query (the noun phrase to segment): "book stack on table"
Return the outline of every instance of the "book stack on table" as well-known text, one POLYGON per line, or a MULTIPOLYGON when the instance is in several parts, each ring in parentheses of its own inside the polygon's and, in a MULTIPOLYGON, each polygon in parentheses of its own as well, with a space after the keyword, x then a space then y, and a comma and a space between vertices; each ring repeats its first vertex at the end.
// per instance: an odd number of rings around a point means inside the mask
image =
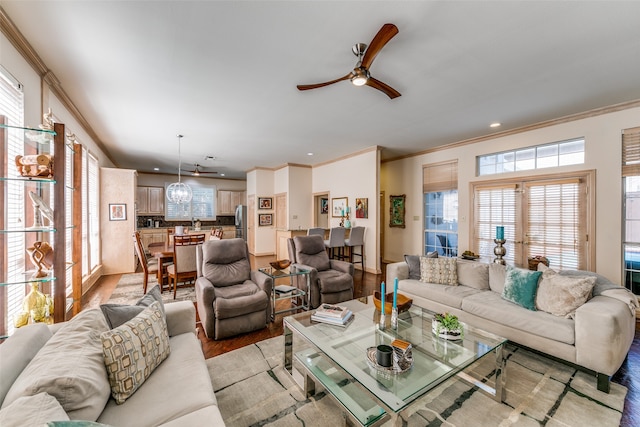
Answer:
POLYGON ((321 304, 312 315, 311 318, 314 321, 326 323, 341 326, 346 326, 353 318, 353 312, 344 306, 329 304, 321 304))

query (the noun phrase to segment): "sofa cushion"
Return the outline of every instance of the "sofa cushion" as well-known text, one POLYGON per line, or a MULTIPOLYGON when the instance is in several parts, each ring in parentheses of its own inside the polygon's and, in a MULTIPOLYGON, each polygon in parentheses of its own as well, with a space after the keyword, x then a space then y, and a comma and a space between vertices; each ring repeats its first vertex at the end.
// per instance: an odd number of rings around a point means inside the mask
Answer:
POLYGON ((539 279, 542 273, 538 271, 533 271, 507 266, 505 282, 502 297, 507 300, 530 310, 536 311, 535 302, 539 279))
POLYGON ((506 276, 506 266, 501 264, 491 263, 489 265, 489 285, 491 290, 499 294, 502 294, 504 287, 505 280, 506 276))
POLYGON ((459 284, 482 290, 490 290, 489 279, 489 264, 472 261, 458 260, 456 264, 457 266, 457 275, 459 284))
POLYGON ((575 322, 570 319, 560 318, 541 311, 531 311, 505 300, 498 294, 494 292, 480 292, 466 297, 462 302, 462 309, 468 313, 494 322, 501 325, 508 325, 513 329, 525 331, 531 334, 572 345, 575 343, 575 322))
MULTIPOLYGON (((420 280, 421 276, 420 264, 421 262, 420 260, 421 256, 417 255, 408 255, 404 254, 404 259, 408 266, 409 270, 409 279, 416 280, 420 280)), ((425 257, 430 258, 438 258, 438 252, 436 251, 426 253, 425 257)))
POLYGON ((37 354, 16 380, 6 396, 3 407, 20 397, 46 392, 55 397, 66 411, 70 419, 79 419, 95 421, 103 409, 109 397, 110 391, 109 383, 103 360, 100 333, 109 330, 108 325, 101 311, 96 309, 83 311, 61 327, 37 354))
POLYGON ((421 257, 421 263, 420 267, 421 277, 420 281, 427 283, 434 283, 454 286, 458 285, 456 258, 433 258, 421 257))
POLYGON ((249 262, 248 253, 246 242, 242 239, 234 238, 236 239, 230 239, 207 241, 202 245, 202 275, 210 281, 216 287, 236 285, 250 279, 251 267, 249 262))
POLYGON ((406 279, 399 281, 399 291, 402 291, 455 308, 461 308, 463 299, 469 296, 483 292, 467 286, 449 286, 440 284, 426 283, 415 280, 406 279))
POLYGON ((536 300, 536 305, 537 309, 562 317, 573 318, 575 314, 575 310, 590 299, 597 277, 571 277, 559 275, 553 269, 545 269, 542 274, 542 278, 539 284, 536 300))
POLYGON ((30 396, 22 396, 0 411, 0 426, 5 427, 42 427, 49 421, 69 421, 68 416, 56 398, 45 392, 30 396))
POLYGON ((0 345, 0 360, 2 363, 2 369, 0 369, 0 405, 1 405, 7 393, 18 376, 31 361, 42 347, 52 336, 52 332, 46 324, 42 323, 37 323, 32 325, 27 326, 17 329, 10 338, 0 345))
POLYGON ((134 305, 112 304, 102 304, 100 307, 111 329, 115 328, 134 318, 146 308, 144 307, 148 307, 154 302, 159 302, 163 315, 165 314, 163 302, 160 289, 158 285, 156 285, 134 305))
MULTIPOLYGON (((193 333, 184 333, 170 338, 171 354, 157 367, 153 373, 137 391, 122 404, 118 405, 113 398, 109 400, 104 410, 97 421, 109 425, 123 427, 156 426, 160 425, 216 403, 212 385, 205 362, 200 342, 193 333)), ((186 425, 203 425, 202 420, 197 424, 186 425)))
POLYGON ((352 284, 353 280, 351 275, 335 270, 324 271, 318 272, 319 283, 321 287, 321 293, 323 294, 340 292, 352 289, 352 284))
POLYGON ((154 302, 137 316, 117 328, 101 334, 104 357, 104 363, 106 367, 111 387, 111 393, 116 402, 121 404, 134 393, 141 386, 154 370, 170 353, 169 339, 165 319, 158 302, 154 302))
POLYGON ((216 319, 226 319, 245 315, 251 313, 263 311, 266 313, 266 309, 269 302, 267 294, 263 291, 254 283, 247 280, 244 284, 228 287, 214 288, 216 297, 213 304, 216 319))

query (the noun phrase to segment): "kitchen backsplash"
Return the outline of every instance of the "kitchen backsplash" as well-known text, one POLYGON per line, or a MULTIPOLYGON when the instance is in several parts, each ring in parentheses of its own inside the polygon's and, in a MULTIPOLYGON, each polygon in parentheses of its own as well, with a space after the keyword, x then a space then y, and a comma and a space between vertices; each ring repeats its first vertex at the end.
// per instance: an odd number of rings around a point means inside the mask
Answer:
MULTIPOLYGON (((148 228, 148 220, 151 220, 154 225, 157 220, 159 223, 159 227, 164 227, 187 226, 191 227, 192 225, 191 221, 165 221, 163 216, 154 216, 142 215, 137 217, 137 228, 148 228)), ((216 221, 201 221, 201 227, 224 226, 235 225, 235 216, 217 216, 216 221)))

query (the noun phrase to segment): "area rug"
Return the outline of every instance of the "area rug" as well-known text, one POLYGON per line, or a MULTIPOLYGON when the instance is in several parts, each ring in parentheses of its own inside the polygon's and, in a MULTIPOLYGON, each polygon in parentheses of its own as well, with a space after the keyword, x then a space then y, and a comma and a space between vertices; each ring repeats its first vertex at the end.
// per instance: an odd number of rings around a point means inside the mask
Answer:
MULTIPOLYGON (((107 303, 117 304, 134 304, 144 295, 143 290, 143 283, 144 273, 135 273, 131 274, 123 274, 107 303)), ((193 285, 188 286, 186 285, 183 287, 179 286, 177 290, 176 300, 173 299, 173 291, 166 290, 162 293, 163 303, 186 300, 191 301, 195 301, 195 289, 193 285)), ((156 277, 149 277, 149 281, 146 289, 149 290, 158 284, 156 277)))
MULTIPOLYGON (((489 426, 546 426, 550 427, 619 426, 627 388, 612 382, 610 395, 597 391, 595 378, 558 362, 519 348, 509 347, 506 390, 506 403, 498 403, 475 387, 454 377, 420 399, 404 424, 410 426, 484 427, 489 426)), ((227 426, 320 427, 344 425, 343 410, 320 388, 316 387, 316 394, 310 398, 305 398, 300 388, 283 369, 283 337, 279 336, 206 360, 220 410, 227 426)), ((491 384, 494 365, 491 357, 471 367, 474 376, 479 376, 491 384)), ((392 426, 390 419, 382 425, 392 426)))

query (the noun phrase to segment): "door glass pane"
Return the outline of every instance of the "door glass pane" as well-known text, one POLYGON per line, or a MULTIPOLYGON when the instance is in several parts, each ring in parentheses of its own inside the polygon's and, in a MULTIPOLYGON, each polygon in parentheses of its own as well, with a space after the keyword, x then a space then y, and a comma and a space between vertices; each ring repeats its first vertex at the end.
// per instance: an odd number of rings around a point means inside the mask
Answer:
POLYGON ((457 256, 458 250, 458 238, 457 234, 458 228, 458 194, 457 190, 447 190, 449 191, 430 192, 424 194, 425 230, 425 243, 424 254, 436 250, 440 256, 457 256))

